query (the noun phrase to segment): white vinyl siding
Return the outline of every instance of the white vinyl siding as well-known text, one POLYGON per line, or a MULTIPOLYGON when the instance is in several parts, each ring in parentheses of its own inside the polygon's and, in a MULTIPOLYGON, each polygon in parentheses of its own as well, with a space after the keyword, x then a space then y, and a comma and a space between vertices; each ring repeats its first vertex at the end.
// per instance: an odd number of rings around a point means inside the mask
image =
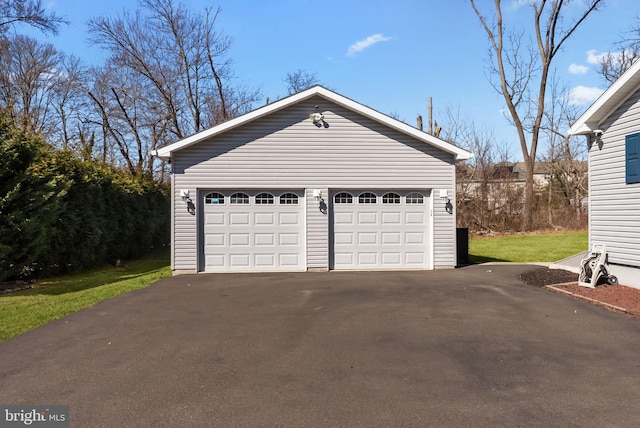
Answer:
MULTIPOLYGON (((342 188, 411 189, 448 189, 454 207, 454 156, 432 146, 317 96, 304 101, 216 136, 212 141, 204 141, 176 152, 173 159, 174 183, 174 226, 175 230, 173 267, 177 270, 195 270, 197 263, 197 233, 198 215, 190 214, 180 196, 181 189, 188 189, 194 195, 197 189, 231 188, 236 189, 269 189, 306 188, 308 193, 312 189, 321 189, 328 205, 328 190, 342 188), (309 118, 309 113, 316 111, 315 105, 324 115, 326 127, 316 127, 309 118)), ((306 197, 307 220, 307 267, 328 267, 328 261, 321 254, 328 253, 328 216, 320 213, 317 202, 310 196, 306 197)), ((433 211, 434 232, 432 238, 435 244, 433 257, 435 266, 455 266, 455 216, 446 212, 444 205, 437 201, 433 211)))
POLYGON ((640 183, 627 184, 625 164, 625 136, 640 132, 640 91, 638 91, 614 111, 599 127, 604 131, 600 142, 594 141, 590 150, 589 162, 590 212, 590 244, 597 243, 605 244, 609 253, 609 262, 640 267, 640 183))
POLYGON ((307 265, 308 269, 317 269, 326 270, 329 266, 328 237, 329 231, 328 216, 326 210, 329 203, 328 198, 329 189, 323 188, 306 189, 307 212, 307 265), (313 196, 313 190, 321 190, 322 198, 319 202, 313 196))

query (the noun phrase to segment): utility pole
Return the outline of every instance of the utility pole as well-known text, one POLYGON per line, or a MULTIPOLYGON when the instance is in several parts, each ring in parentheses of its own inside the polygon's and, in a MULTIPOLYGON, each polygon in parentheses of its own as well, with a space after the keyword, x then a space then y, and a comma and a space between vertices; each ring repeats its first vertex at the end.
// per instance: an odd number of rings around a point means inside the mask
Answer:
POLYGON ((428 102, 428 133, 432 135, 433 135, 433 120, 432 101, 432 97, 429 97, 428 102))

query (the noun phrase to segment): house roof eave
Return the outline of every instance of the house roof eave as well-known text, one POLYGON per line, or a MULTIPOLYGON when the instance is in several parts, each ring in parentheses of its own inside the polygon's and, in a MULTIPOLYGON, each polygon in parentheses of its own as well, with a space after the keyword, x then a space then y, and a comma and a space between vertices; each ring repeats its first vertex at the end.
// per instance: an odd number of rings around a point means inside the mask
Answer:
POLYGON ((569 130, 569 135, 587 135, 598 129, 601 123, 606 119, 625 101, 636 91, 640 88, 640 61, 636 60, 637 61, 611 85, 574 123, 569 130))
POLYGON ((568 131, 569 135, 588 135, 593 133, 593 131, 597 129, 597 123, 590 122, 592 123, 577 123, 572 126, 568 131))

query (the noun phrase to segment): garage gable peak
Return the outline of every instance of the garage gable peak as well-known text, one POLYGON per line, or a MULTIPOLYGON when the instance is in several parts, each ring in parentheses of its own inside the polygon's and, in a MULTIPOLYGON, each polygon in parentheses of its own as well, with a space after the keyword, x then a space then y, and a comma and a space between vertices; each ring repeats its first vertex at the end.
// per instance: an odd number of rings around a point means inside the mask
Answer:
MULTIPOLYGON (((473 157, 471 153, 448 142, 427 133, 339 94, 318 85, 259 108, 240 116, 153 151, 153 155, 164 160, 170 160, 174 153, 227 131, 237 128, 303 101, 315 96, 319 96, 388 127, 396 130, 441 150, 454 156, 454 160, 465 160, 473 157)), ((321 123, 323 119, 321 113, 310 113, 309 119, 315 122, 321 123)))

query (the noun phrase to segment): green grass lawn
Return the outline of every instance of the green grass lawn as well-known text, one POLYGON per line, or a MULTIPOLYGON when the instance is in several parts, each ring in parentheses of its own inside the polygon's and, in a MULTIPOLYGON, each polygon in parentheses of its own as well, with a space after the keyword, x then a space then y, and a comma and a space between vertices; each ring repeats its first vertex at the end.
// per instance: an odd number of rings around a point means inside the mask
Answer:
POLYGON ((469 258, 471 263, 480 263, 493 261, 512 262, 554 262, 588 249, 588 235, 587 231, 575 232, 552 233, 523 235, 513 235, 505 236, 469 238, 469 258))
POLYGON ((169 250, 151 254, 140 260, 127 262, 121 267, 106 266, 91 270, 38 281, 34 288, 18 292, 0 295, 0 342, 29 330, 121 294, 144 287, 160 279, 171 275, 169 264, 169 250))

